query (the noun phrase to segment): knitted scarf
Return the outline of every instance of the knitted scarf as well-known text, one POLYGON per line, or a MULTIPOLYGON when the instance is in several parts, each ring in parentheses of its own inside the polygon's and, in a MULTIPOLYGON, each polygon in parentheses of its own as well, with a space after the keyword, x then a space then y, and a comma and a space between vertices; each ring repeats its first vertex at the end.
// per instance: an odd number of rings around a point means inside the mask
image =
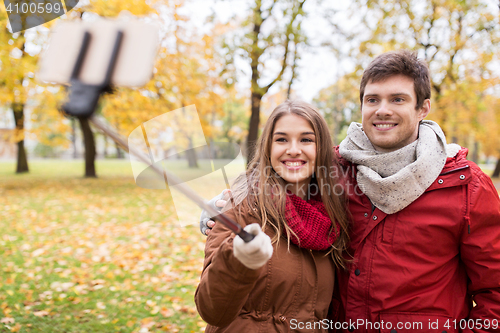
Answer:
POLYGON ((295 195, 288 192, 286 198, 285 217, 288 225, 298 237, 291 235, 291 242, 296 245, 302 248, 319 251, 329 249, 337 238, 340 227, 336 222, 336 228, 330 234, 330 230, 332 226, 332 222, 319 195, 306 201, 295 195))
POLYGON ((371 200, 372 204, 387 214, 393 214, 405 208, 422 195, 426 189, 430 186, 439 175, 445 164, 447 156, 446 138, 438 124, 432 121, 422 121, 419 127, 419 136, 417 140, 410 144, 395 151, 384 153, 375 150, 359 123, 352 123, 348 130, 346 139, 339 145, 339 151, 341 156, 351 162, 357 164, 357 182, 362 192, 371 200))

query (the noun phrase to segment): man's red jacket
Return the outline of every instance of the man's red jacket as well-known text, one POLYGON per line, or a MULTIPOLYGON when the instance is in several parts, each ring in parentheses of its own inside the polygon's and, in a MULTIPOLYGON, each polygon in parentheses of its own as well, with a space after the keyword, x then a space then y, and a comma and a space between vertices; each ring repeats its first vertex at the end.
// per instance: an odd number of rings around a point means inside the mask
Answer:
POLYGON ((456 156, 448 159, 440 175, 424 194, 406 208, 394 214, 388 215, 376 208, 372 209, 372 204, 356 185, 356 166, 339 157, 343 169, 352 217, 350 253, 353 259, 347 271, 339 271, 337 283, 341 301, 341 314, 336 324, 344 332, 385 332, 389 333, 410 332, 500 332, 500 203, 499 196, 489 177, 482 172, 476 164, 466 160, 467 150, 463 147, 456 156))

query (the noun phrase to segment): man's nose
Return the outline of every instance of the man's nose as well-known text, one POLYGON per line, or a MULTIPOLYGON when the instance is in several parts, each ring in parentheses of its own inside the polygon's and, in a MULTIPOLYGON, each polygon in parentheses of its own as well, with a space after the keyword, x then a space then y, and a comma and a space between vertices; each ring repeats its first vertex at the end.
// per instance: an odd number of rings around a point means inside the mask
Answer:
POLYGON ((379 108, 376 112, 376 115, 379 117, 384 117, 392 115, 392 111, 391 111, 387 102, 386 101, 382 101, 379 108))

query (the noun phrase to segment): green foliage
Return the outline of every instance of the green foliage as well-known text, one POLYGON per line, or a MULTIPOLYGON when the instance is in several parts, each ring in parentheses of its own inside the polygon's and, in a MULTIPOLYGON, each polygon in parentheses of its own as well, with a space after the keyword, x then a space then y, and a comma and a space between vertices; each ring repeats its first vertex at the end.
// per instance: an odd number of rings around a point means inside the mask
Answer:
POLYGON ((58 157, 58 153, 55 147, 47 145, 40 143, 38 143, 35 147, 33 151, 33 153, 37 156, 45 158, 53 158, 58 157))

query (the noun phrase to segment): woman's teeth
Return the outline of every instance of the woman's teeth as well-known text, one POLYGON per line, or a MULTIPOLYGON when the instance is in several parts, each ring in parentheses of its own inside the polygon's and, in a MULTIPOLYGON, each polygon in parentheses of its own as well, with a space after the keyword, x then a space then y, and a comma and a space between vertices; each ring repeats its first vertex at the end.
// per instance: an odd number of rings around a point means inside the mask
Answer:
POLYGON ((285 162, 285 165, 287 166, 296 167, 294 166, 299 166, 303 164, 303 162, 285 162))

